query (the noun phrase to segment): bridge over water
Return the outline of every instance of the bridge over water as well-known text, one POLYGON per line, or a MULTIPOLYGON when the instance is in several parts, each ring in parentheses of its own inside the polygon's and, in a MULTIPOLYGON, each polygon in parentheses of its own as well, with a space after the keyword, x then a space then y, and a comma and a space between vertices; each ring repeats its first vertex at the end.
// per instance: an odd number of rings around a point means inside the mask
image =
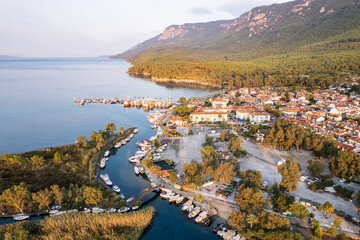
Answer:
POLYGON ((126 204, 130 207, 133 207, 137 201, 141 200, 142 198, 151 193, 155 191, 156 192, 160 192, 161 188, 161 186, 155 186, 153 187, 144 189, 144 190, 140 192, 138 196, 131 201, 126 204))

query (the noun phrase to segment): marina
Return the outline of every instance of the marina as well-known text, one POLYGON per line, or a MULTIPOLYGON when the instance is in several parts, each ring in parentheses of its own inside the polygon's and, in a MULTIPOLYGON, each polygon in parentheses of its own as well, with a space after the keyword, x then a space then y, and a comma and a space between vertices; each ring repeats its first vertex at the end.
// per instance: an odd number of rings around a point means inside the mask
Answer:
POLYGON ((166 100, 162 100, 161 97, 157 98, 146 97, 137 97, 131 98, 125 97, 127 98, 88 98, 78 99, 74 98, 74 103, 78 103, 83 106, 83 105, 92 103, 113 104, 121 104, 126 108, 134 107, 137 108, 141 108, 149 110, 156 109, 163 109, 171 107, 173 104, 172 98, 167 98, 166 100))

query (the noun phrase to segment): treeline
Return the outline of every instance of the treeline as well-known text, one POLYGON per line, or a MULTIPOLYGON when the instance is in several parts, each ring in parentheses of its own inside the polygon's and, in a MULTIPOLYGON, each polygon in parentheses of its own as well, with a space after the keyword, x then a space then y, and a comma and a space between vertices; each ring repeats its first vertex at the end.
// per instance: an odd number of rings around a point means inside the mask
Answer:
POLYGON ((357 178, 360 174, 360 158, 355 153, 347 151, 343 151, 338 148, 337 141, 330 136, 324 136, 316 133, 310 129, 305 129, 302 127, 292 123, 291 121, 279 118, 274 127, 267 131, 264 139, 264 143, 280 150, 289 150, 294 147, 298 150, 304 148, 313 150, 314 154, 319 157, 325 157, 329 159, 329 167, 333 173, 342 178, 357 178))
POLYGON ((103 191, 100 189, 95 187, 75 185, 71 183, 67 188, 65 187, 60 188, 58 185, 53 185, 48 188, 34 192, 30 192, 28 186, 22 182, 22 184, 13 186, 5 190, 0 196, 0 212, 7 213, 22 212, 33 212, 50 210, 54 203, 67 209, 83 207, 91 207, 100 205, 104 207, 120 207, 126 204, 118 195, 107 191, 103 191))
POLYGON ((155 211, 155 209, 151 207, 139 211, 128 213, 102 213, 98 214, 84 213, 79 212, 75 213, 68 213, 61 215, 36 221, 28 221, 0 226, 0 240, 17 239, 86 239, 139 239, 146 228, 150 224, 155 211))
POLYGON ((291 86, 295 85, 302 86, 319 86, 325 88, 334 83, 341 83, 346 81, 347 75, 342 74, 345 72, 356 73, 360 73, 360 55, 354 51, 351 52, 314 56, 310 54, 306 55, 291 55, 275 56, 248 61, 237 62, 223 61, 216 61, 212 62, 206 61, 172 61, 167 59, 167 55, 156 55, 143 62, 140 58, 128 71, 135 74, 142 74, 146 73, 156 78, 195 80, 218 85, 224 84, 228 84, 229 88, 236 87, 286 86, 291 86))
POLYGON ((101 150, 115 139, 121 139, 125 138, 124 129, 120 127, 120 132, 116 134, 116 127, 114 123, 111 123, 106 126, 106 130, 100 130, 97 132, 92 132, 89 138, 80 135, 75 141, 75 145, 69 145, 37 151, 33 151, 20 154, 5 154, 0 157, 0 203, 4 211, 15 211, 20 212, 20 209, 11 205, 11 201, 8 201, 9 197, 14 196, 24 201, 23 205, 26 210, 45 209, 50 205, 57 202, 52 188, 55 187, 62 190, 58 194, 62 194, 66 208, 76 207, 86 205, 96 205, 101 204, 114 203, 119 201, 117 195, 109 195, 101 185, 96 181, 95 176, 98 162, 101 155, 105 150, 101 150), (88 201, 86 193, 90 193, 99 197, 96 201, 88 201), (46 202, 41 203, 42 199, 46 202))

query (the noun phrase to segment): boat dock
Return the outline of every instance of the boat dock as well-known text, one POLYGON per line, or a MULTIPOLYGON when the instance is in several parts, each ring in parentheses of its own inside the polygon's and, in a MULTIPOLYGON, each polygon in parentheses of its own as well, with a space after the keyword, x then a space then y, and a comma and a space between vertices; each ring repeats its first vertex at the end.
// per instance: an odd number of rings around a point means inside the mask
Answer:
POLYGON ((127 98, 129 97, 123 98, 119 98, 115 97, 117 98, 85 98, 78 100, 79 99, 74 99, 74 103, 78 103, 82 105, 93 103, 114 104, 123 104, 125 108, 136 107, 136 108, 151 109, 163 109, 171 107, 173 105, 172 98, 168 98, 164 100, 160 97, 159 98, 141 97, 127 98))

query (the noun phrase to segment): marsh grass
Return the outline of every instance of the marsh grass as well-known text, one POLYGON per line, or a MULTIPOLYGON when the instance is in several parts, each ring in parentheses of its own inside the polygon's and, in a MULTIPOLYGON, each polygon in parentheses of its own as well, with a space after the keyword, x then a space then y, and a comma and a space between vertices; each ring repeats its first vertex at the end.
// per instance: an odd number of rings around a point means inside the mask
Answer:
MULTIPOLYGON (((25 221, 23 224, 16 223, 10 225, 0 226, 0 232, 17 235, 19 231, 25 232, 27 236, 27 239, 33 239, 56 240, 62 239, 66 240, 75 239, 139 239, 146 228, 150 224, 155 211, 154 207, 148 207, 148 208, 129 213, 99 213, 101 214, 79 212, 75 213, 68 213, 58 216, 48 217, 40 221, 36 225, 37 230, 30 230, 25 221)), ((0 235, 0 239, 5 239, 1 234, 0 235)))

